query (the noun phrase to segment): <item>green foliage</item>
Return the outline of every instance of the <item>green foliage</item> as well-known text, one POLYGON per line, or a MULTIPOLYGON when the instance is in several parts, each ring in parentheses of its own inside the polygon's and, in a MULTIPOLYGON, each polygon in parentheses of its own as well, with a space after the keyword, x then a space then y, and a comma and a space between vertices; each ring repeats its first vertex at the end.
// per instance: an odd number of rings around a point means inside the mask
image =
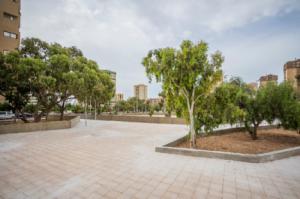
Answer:
MULTIPOLYGON (((28 122, 24 114, 24 109, 26 105, 30 99, 31 85, 30 81, 32 80, 31 75, 35 71, 31 71, 31 68, 26 66, 27 60, 21 57, 18 52, 11 52, 6 55, 0 54, 0 95, 4 96, 8 102, 13 111, 15 112, 16 116, 21 115, 24 122, 28 122)), ((33 60, 28 60, 31 61, 33 60)))
MULTIPOLYGON (((12 52, 7 55, 0 54, 0 94, 4 96, 8 101, 10 105, 17 114, 23 114, 25 108, 29 101, 31 96, 35 97, 37 101, 34 110, 35 121, 40 121, 42 116, 59 107, 60 115, 62 120, 67 100, 74 96, 87 104, 87 99, 93 98, 96 104, 104 103, 110 100, 113 94, 113 85, 109 76, 100 71, 96 62, 85 58, 80 50, 73 46, 69 48, 61 46, 60 44, 54 43, 50 44, 37 38, 27 38, 23 40, 19 51, 12 52)), ((23 118, 25 122, 27 118, 23 118)))
POLYGON ((162 82, 163 90, 165 94, 168 107, 173 106, 177 113, 184 115, 186 119, 190 123, 191 145, 194 147, 196 143, 195 134, 195 107, 201 105, 205 99, 214 89, 216 85, 222 78, 221 66, 224 60, 220 52, 213 53, 210 60, 207 54, 208 46, 204 41, 194 44, 190 41, 186 40, 181 43, 180 49, 168 48, 158 49, 149 51, 148 55, 143 59, 142 63, 145 67, 147 75, 150 81, 154 78, 159 82, 162 82))
POLYGON ((12 110, 12 108, 8 102, 2 102, 4 103, 0 103, 0 111, 8 111, 12 110))
POLYGON ((242 122, 253 139, 257 139, 257 130, 260 124, 264 121, 266 121, 271 124, 277 119, 284 128, 300 130, 300 109, 299 103, 296 99, 295 92, 292 87, 288 82, 284 82, 278 85, 274 83, 270 83, 256 90, 252 90, 243 83, 241 79, 235 79, 234 80, 224 84, 216 90, 217 107, 221 110, 222 114, 221 116, 223 123, 229 123, 233 124, 237 122, 242 122))
POLYGON ((154 107, 152 106, 150 106, 149 113, 149 115, 151 118, 154 113, 154 107))
POLYGON ((72 111, 72 112, 77 113, 84 113, 84 109, 81 105, 77 104, 73 106, 72 111))

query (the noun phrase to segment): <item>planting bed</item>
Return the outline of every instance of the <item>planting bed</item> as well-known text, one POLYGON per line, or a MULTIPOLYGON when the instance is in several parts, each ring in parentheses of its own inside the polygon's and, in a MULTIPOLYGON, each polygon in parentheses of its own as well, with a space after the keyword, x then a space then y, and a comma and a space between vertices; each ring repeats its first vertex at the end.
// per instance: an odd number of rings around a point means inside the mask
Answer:
MULTIPOLYGON (((258 130, 258 140, 252 140, 250 136, 247 132, 243 131, 231 133, 212 135, 197 138, 197 145, 196 149, 216 151, 232 152, 236 153, 253 154, 257 154, 262 153, 289 148, 293 147, 300 146, 300 135, 295 132, 297 131, 292 131, 273 128, 275 129, 264 129, 258 130)), ((177 145, 177 147, 186 148, 190 148, 189 140, 185 140, 177 145)))
POLYGON ((263 126, 258 131, 258 140, 252 140, 249 134, 242 128, 234 128, 216 131, 210 135, 206 136, 197 137, 197 148, 190 148, 189 141, 186 136, 173 141, 165 145, 156 147, 155 150, 157 152, 182 155, 230 160, 241 161, 245 162, 258 163, 272 161, 290 157, 300 155, 300 135, 293 131, 274 128, 274 126, 263 126))

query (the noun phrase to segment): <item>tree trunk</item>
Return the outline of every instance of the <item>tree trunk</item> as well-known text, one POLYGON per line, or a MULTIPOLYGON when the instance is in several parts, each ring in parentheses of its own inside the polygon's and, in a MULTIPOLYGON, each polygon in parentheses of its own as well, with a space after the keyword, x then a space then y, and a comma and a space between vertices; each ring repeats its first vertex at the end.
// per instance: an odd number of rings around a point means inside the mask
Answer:
POLYGON ((190 146, 191 148, 195 148, 196 146, 196 132, 195 134, 194 120, 193 111, 190 107, 189 111, 190 125, 190 146))
POLYGON ((257 127, 255 124, 253 127, 252 133, 251 131, 251 136, 253 140, 256 140, 257 138, 257 127))
POLYGON ((94 120, 98 119, 96 118, 97 114, 96 100, 95 99, 94 106, 95 104, 94 110, 95 108, 94 113, 94 120))
POLYGON ((65 102, 65 100, 63 100, 62 105, 60 107, 60 120, 63 120, 64 118, 65 102))
MULTIPOLYGON (((29 123, 29 122, 23 112, 20 112, 21 114, 21 118, 20 119, 25 123, 29 123)), ((15 117, 18 117, 19 116, 19 111, 17 111, 17 116, 15 117)))
POLYGON ((257 131, 258 125, 257 124, 253 124, 253 127, 249 126, 247 122, 246 121, 244 122, 246 130, 248 131, 252 139, 255 140, 257 139, 257 131))
POLYGON ((92 105, 91 98, 90 96, 90 101, 89 110, 90 108, 89 112, 92 116, 92 105))
POLYGON ((43 112, 39 114, 35 114, 34 117, 34 122, 40 122, 43 114, 43 112))
POLYGON ((85 126, 87 126, 87 98, 85 101, 85 126))

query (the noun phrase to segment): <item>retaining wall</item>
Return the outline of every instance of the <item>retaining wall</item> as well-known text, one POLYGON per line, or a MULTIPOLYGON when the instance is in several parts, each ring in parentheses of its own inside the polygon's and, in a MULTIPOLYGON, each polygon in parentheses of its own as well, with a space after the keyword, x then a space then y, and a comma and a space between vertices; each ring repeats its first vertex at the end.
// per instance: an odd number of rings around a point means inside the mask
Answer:
POLYGON ((80 121, 80 117, 78 116, 65 116, 65 120, 61 121, 54 120, 53 116, 49 121, 43 121, 36 123, 13 123, 0 125, 0 134, 13 133, 25 132, 40 131, 48 130, 63 129, 71 128, 75 126, 80 121))
MULTIPOLYGON (((141 116, 123 115, 97 115, 97 120, 119 121, 134 122, 152 123, 167 124, 186 124, 185 120, 181 118, 165 117, 158 117, 152 116, 154 117, 146 116, 141 116)), ((94 116, 90 115, 88 115, 87 119, 94 119, 94 116)), ((85 119, 85 115, 84 114, 80 114, 81 119, 85 119)))

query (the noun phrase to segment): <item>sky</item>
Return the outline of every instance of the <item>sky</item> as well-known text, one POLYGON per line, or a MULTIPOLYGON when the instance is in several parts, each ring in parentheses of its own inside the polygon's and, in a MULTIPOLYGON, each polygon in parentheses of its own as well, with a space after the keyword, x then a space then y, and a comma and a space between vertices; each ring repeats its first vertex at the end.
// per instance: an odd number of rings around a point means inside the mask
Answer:
POLYGON ((48 42, 57 42, 65 46, 76 46, 81 49, 86 57, 96 61, 100 68, 115 71, 117 75, 116 92, 125 94, 125 98, 133 96, 133 85, 142 83, 148 85, 148 97, 156 97, 161 90, 161 85, 154 81, 150 83, 145 74, 145 70, 141 62, 149 50, 158 48, 171 47, 178 48, 182 40, 188 39, 194 42, 205 41, 209 44, 209 55, 217 50, 221 51, 226 60, 222 66, 225 77, 238 76, 247 82, 256 82, 262 74, 275 74, 279 76, 279 81, 283 81, 283 65, 288 61, 300 57, 300 0, 168 0, 32 0, 22 0, 21 5, 21 37, 37 37, 48 42))

